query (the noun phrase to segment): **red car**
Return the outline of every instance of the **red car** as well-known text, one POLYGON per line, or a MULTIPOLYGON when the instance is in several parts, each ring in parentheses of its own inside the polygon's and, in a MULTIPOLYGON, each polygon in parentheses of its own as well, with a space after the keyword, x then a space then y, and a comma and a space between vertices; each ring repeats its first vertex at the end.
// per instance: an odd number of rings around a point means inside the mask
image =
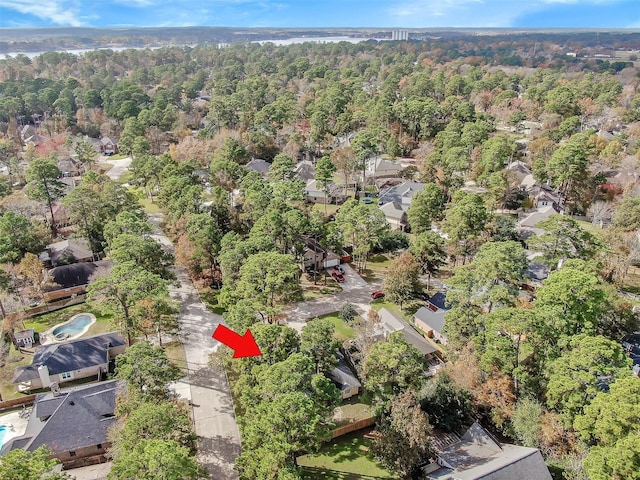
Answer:
POLYGON ((340 283, 344 282, 344 277, 341 272, 334 268, 330 273, 333 278, 338 282, 340 283))
POLYGON ((375 291, 371 294, 371 298, 375 300, 376 299, 381 299, 385 297, 385 294, 381 291, 375 291))

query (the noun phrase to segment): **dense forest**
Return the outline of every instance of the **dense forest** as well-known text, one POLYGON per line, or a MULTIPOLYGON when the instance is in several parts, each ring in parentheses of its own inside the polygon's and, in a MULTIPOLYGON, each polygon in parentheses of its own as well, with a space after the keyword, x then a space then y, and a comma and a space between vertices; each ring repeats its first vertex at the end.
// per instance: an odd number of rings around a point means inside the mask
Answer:
MULTIPOLYGON (((61 201, 74 234, 88 238, 93 251, 115 260, 113 272, 89 287, 89 297, 106 296, 121 317, 121 328, 132 337, 176 330, 166 292, 173 260, 154 243, 134 194, 163 208, 166 229, 176 244, 176 258, 200 284, 215 292, 226 323, 239 332, 251 327, 264 356, 237 361, 222 357, 232 379, 243 444, 237 467, 242 479, 301 479, 295 454, 316 450, 330 427, 329 414, 340 398, 334 386, 322 375, 338 363, 332 324, 311 321, 300 334, 286 325, 285 306, 302 298, 299 266, 308 237, 337 252, 349 248, 356 269, 365 273, 371 253, 394 252, 384 285, 387 299, 402 307, 430 289, 420 279, 441 276, 447 288, 447 367, 434 378, 424 378, 425 361, 411 345, 392 334, 386 342, 372 341, 377 314, 355 321, 358 373, 375 409, 380 436, 374 451, 385 465, 406 478, 418 478, 425 460, 433 455, 427 434, 433 428, 459 432, 477 418, 507 441, 540 449, 555 479, 640 479, 640 382, 620 339, 638 329, 633 267, 640 264, 638 162, 640 158, 640 65, 632 50, 640 49, 640 34, 604 33, 466 36, 406 42, 265 45, 251 44, 92 51, 79 56, 51 51, 32 59, 22 55, 0 61, 0 163, 9 175, 0 178, 0 286, 5 291, 30 282, 26 262, 60 232, 52 208, 61 201), (378 158, 408 161, 397 177, 426 184, 407 210, 410 233, 391 230, 378 206, 358 200, 381 186, 362 173, 369 161, 378 158), (519 165, 557 199, 558 212, 535 226, 542 231, 528 237, 515 228, 517 215, 535 211, 537 201, 514 175, 512 165, 519 165), (115 138, 121 154, 133 157, 126 188, 99 175, 90 139, 115 138), (305 184, 293 172, 302 160, 314 165, 317 185, 338 184, 348 199, 330 214, 305 202, 305 184), (65 194, 55 162, 71 155, 86 166, 81 185, 65 194), (534 259, 549 272, 543 283, 532 285, 525 273, 534 259), (271 164, 265 177, 245 166, 257 157, 271 164), (136 291, 128 306, 120 300, 126 291, 136 291)), ((128 437, 123 438, 115 459, 125 479, 128 437)), ((189 435, 182 448, 193 451, 193 438, 189 435)))

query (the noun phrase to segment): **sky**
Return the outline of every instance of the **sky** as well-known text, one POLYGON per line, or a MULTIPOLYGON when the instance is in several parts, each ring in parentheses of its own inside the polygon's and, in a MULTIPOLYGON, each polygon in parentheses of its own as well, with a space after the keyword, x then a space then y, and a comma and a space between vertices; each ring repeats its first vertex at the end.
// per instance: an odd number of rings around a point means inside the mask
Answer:
POLYGON ((391 27, 400 28, 457 27, 490 27, 537 28, 556 27, 579 28, 640 28, 640 0, 99 0, 0 0, 0 27, 85 26, 102 27, 201 26, 272 27, 391 27))

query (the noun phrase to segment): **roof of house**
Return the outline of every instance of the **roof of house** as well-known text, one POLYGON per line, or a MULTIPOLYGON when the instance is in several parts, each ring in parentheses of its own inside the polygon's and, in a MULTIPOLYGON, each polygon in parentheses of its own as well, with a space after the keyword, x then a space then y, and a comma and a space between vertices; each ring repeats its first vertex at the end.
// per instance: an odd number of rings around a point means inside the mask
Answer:
POLYGON ((381 322, 386 332, 385 338, 390 333, 398 331, 401 331, 406 341, 416 347, 421 352, 426 355, 433 353, 437 350, 436 346, 432 344, 428 341, 410 325, 398 315, 391 311, 385 308, 381 308, 378 312, 380 317, 381 322))
POLYGON ((558 214, 558 211, 551 205, 542 207, 531 213, 518 222, 518 227, 522 228, 527 227, 531 228, 535 227, 538 223, 548 219, 552 214, 558 214))
POLYGON ((415 318, 423 322, 430 327, 435 331, 439 333, 443 330, 445 322, 445 318, 446 310, 437 308, 435 305, 429 305, 429 306, 418 309, 414 315, 415 318))
POLYGON ((532 174, 527 174, 520 182, 520 186, 526 190, 528 190, 527 191, 531 189, 535 186, 537 182, 532 174))
POLYGON ((123 385, 115 380, 105 382, 90 384, 62 390, 57 394, 50 392, 38 395, 24 435, 10 440, 2 449, 1 455, 18 448, 23 448, 28 451, 32 451, 45 444, 54 454, 89 447, 108 442, 108 429, 115 421, 116 396, 123 389, 123 385))
POLYGON ((439 453, 439 461, 441 468, 427 474, 427 478, 435 480, 511 480, 519 478, 529 480, 551 480, 551 476, 540 453, 537 449, 507 444, 500 444, 483 428, 476 421, 463 436, 460 441, 446 448, 439 453))
POLYGON ((406 210, 403 205, 397 202, 389 202, 391 203, 386 203, 380 207, 386 218, 389 218, 398 220, 402 220, 406 213, 406 210))
POLYGON ((14 332, 14 337, 16 341, 19 341, 25 339, 30 339, 34 337, 34 329, 32 328, 28 328, 30 329, 26 329, 14 332))
POLYGON ((391 187, 381 192, 378 198, 379 204, 394 202, 403 203, 401 199, 405 199, 404 203, 408 203, 406 200, 410 199, 416 192, 422 191, 426 184, 418 182, 404 182, 391 187))
POLYGON ((47 245, 51 261, 55 263, 60 256, 64 254, 70 254, 77 259, 92 258, 93 254, 89 245, 88 241, 83 238, 72 238, 47 245))
POLYGON ((361 383, 349 367, 342 354, 338 353, 339 364, 326 375, 339 386, 340 390, 343 390, 347 388, 354 387, 361 388, 361 383))
POLYGON ((13 384, 24 382, 38 378, 38 367, 46 364, 51 375, 83 369, 108 363, 108 352, 109 348, 126 345, 126 339, 117 332, 112 332, 94 336, 40 346, 36 350, 31 364, 16 368, 13 379, 13 384))
POLYGON ((300 161, 294 169, 294 173, 296 177, 306 182, 307 181, 315 177, 315 169, 313 165, 310 161, 300 161))
POLYGON ((92 262, 83 262, 59 266, 49 270, 48 275, 50 279, 55 285, 51 290, 59 288, 70 288, 81 285, 85 285, 98 278, 106 276, 111 270, 113 266, 113 262, 106 260, 92 262))
POLYGON ((403 167, 399 164, 385 160, 380 157, 374 157, 376 158, 371 158, 366 161, 366 167, 368 171, 382 174, 392 172, 399 172, 403 167))
POLYGON ((102 137, 100 140, 102 144, 106 146, 109 145, 115 145, 116 142, 112 139, 109 137, 102 137))
POLYGON ((250 170, 255 171, 261 174, 265 174, 268 173, 271 164, 266 161, 258 158, 254 158, 246 164, 246 168, 250 170))

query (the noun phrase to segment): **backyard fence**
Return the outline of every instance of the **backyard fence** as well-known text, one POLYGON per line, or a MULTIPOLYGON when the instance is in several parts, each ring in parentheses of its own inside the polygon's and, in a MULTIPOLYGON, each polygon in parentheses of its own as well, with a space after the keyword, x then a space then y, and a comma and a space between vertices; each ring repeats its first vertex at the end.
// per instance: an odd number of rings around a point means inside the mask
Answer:
POLYGON ((12 409, 18 406, 25 406, 33 404, 35 400, 36 394, 27 395, 26 396, 14 399, 3 401, 0 402, 0 411, 4 411, 7 410, 12 409))
POLYGON ((349 433, 369 427, 374 425, 374 417, 372 416, 357 421, 352 423, 347 424, 336 428, 332 431, 332 439, 345 435, 349 433))

